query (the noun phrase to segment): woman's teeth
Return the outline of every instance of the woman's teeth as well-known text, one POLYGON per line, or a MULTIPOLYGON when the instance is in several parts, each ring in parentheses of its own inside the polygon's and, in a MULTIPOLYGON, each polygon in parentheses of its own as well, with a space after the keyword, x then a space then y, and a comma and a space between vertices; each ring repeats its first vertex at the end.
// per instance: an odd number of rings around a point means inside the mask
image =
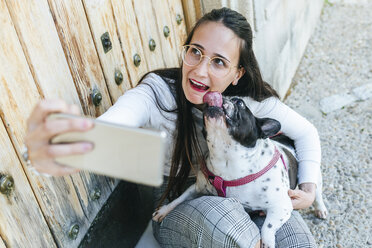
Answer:
POLYGON ((189 80, 191 84, 194 88, 198 88, 197 89, 205 91, 209 89, 209 87, 201 83, 195 81, 191 79, 189 80))

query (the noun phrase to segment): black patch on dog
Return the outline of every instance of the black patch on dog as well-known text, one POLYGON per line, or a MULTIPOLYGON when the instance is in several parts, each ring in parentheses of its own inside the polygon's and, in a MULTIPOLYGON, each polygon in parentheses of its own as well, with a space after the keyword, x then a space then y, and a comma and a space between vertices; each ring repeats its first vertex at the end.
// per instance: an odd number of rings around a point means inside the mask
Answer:
POLYGON ((281 188, 276 188, 276 191, 279 191, 280 189, 281 188))
POLYGON ((265 118, 256 118, 248 108, 242 99, 236 98, 232 98, 230 101, 223 98, 224 106, 226 102, 226 108, 224 108, 213 106, 207 106, 204 110, 204 115, 207 117, 218 118, 222 117, 225 118, 229 133, 234 139, 242 145, 250 148, 255 146, 257 139, 270 137, 277 133, 280 130, 281 126, 279 122, 273 119, 265 118))
POLYGON ((267 227, 270 228, 272 228, 272 224, 270 222, 267 227))
POLYGON ((265 186, 261 189, 264 191, 266 191, 268 188, 268 186, 265 186))

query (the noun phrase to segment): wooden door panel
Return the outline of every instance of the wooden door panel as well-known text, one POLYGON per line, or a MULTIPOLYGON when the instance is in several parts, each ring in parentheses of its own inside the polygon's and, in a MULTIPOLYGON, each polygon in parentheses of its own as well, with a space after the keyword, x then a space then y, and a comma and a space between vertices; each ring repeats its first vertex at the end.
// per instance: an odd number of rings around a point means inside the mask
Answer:
POLYGON ((6 246, 1 236, 0 237, 0 248, 6 248, 6 246))
POLYGON ((139 80, 148 70, 148 62, 145 58, 144 52, 142 46, 141 39, 138 28, 136 24, 136 16, 134 12, 132 2, 129 0, 121 1, 113 0, 111 1, 119 36, 121 47, 130 79, 132 83, 132 86, 136 86, 139 80), (137 66, 134 62, 135 57, 142 59, 137 66))
MULTIPOLYGON (((81 101, 83 105, 84 113, 91 116, 98 116, 107 110, 111 105, 111 98, 108 91, 95 45, 82 2, 73 0, 59 1, 55 1, 49 0, 49 6, 54 19, 63 48, 81 101), (94 106, 92 98, 92 94, 97 88, 102 95, 102 100, 98 106, 94 106)), ((104 203, 111 193, 116 184, 113 180, 106 179, 105 177, 81 171, 80 175, 75 175, 71 176, 77 192, 78 198, 88 222, 92 221, 104 203), (89 198, 96 190, 100 191, 101 196, 99 200, 93 201, 89 198)), ((117 94, 112 98, 116 101, 117 94)))
POLYGON ((60 1, 48 0, 51 12, 56 25, 60 40, 62 44, 78 93, 83 105, 84 113, 90 116, 98 116, 105 112, 111 105, 111 101, 99 61, 98 57, 89 27, 85 12, 81 1, 69 0, 60 1), (102 94, 102 99, 99 105, 95 106, 92 99, 92 94, 94 90, 98 90, 102 94))
POLYGON ((187 33, 191 32, 191 30, 199 18, 200 19, 202 16, 202 5, 201 0, 167 0, 170 1, 176 1, 180 2, 182 1, 184 15, 185 17, 185 21, 186 29, 187 33))
POLYGON ((153 7, 151 1, 145 0, 133 0, 132 2, 136 17, 138 28, 140 32, 142 44, 145 56, 148 66, 149 70, 153 70, 158 69, 165 68, 165 64, 164 62, 165 58, 162 53, 162 47, 160 41, 159 34, 157 28, 155 15, 153 11, 153 7), (150 49, 149 44, 151 39, 155 41, 156 47, 152 52, 150 49))
POLYGON ((176 48, 178 49, 177 54, 180 54, 181 50, 181 46, 183 45, 185 41, 187 36, 185 23, 184 19, 185 19, 183 11, 182 2, 181 0, 168 0, 168 5, 170 10, 171 16, 172 26, 172 30, 174 30, 175 34, 175 40, 176 48))
MULTIPOLYGON (((29 116, 34 106, 41 98, 38 91, 27 63, 27 61, 19 41, 4 0, 0 0, 0 15, 2 26, 0 30, 0 96, 0 115, 3 120, 8 133, 18 156, 21 157, 27 117, 29 116)), ((72 180, 73 177, 80 178, 79 174, 71 177, 55 178, 47 178, 36 176, 26 169, 25 172, 41 208, 42 211, 59 246, 66 247, 76 246, 79 242, 79 237, 75 240, 68 239, 67 233, 72 224, 78 223, 80 226, 80 240, 90 224, 80 203, 79 198, 72 180)), ((27 166, 22 161, 23 168, 27 166)))
MULTIPOLYGON (((39 1, 26 1, 21 6, 14 1, 8 1, 8 7, 12 15, 24 51, 35 80, 39 88, 39 92, 44 96, 48 98, 61 98, 69 102, 77 104, 81 106, 67 62, 51 15, 47 1, 43 0, 39 1)), ((115 185, 113 184, 108 185, 107 180, 103 177, 83 172, 81 176, 77 175, 72 176, 75 187, 85 214, 89 221, 93 219, 103 203, 107 199, 115 185), (91 201, 89 198, 90 193, 98 188, 100 190, 102 199, 98 201, 91 201)))
POLYGON ((41 94, 50 98, 60 98, 69 103, 74 103, 80 105, 80 101, 78 97, 70 71, 50 12, 48 4, 46 0, 30 1, 18 1, 6 0, 7 6, 11 15, 12 20, 16 29, 32 74, 41 94))
POLYGON ((152 0, 152 4, 154 12, 156 19, 156 27, 158 31, 165 65, 165 67, 169 68, 174 67, 179 67, 179 48, 177 47, 176 38, 175 36, 178 35, 174 31, 172 23, 170 10, 168 6, 167 1, 161 0, 152 0), (167 38, 164 32, 164 27, 168 27, 169 32, 167 38))
POLYGON ((4 239, 8 247, 56 247, 56 245, 46 222, 37 202, 20 163, 1 119, 0 120, 0 178, 3 176, 11 176, 14 181, 14 185, 8 194, 0 194, 0 204, 1 208, 0 215, 0 232, 2 239, 4 239))
POLYGON ((129 79, 121 49, 113 11, 110 0, 97 1, 83 0, 83 1, 96 47, 100 60, 112 101, 114 103, 124 92, 132 87, 129 79), (110 39, 112 48, 105 53, 101 39, 102 35, 107 32, 108 32, 110 39), (122 81, 120 85, 117 84, 115 80, 115 75, 121 73, 122 81))

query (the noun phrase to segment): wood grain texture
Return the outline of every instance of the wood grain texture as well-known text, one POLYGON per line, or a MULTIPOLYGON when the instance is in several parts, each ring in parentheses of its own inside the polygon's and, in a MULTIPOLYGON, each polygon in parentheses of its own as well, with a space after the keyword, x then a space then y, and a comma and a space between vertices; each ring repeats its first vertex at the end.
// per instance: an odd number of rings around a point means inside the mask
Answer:
POLYGON ((91 0, 83 0, 84 5, 92 34, 102 67, 111 98, 113 104, 124 92, 132 87, 128 75, 124 59, 122 55, 116 24, 110 0, 95 1, 91 0), (112 49, 106 53, 104 51, 101 40, 101 36, 107 31, 109 34, 112 45, 112 49), (116 84, 115 79, 115 71, 118 70, 123 74, 123 82, 119 85, 116 84))
POLYGON ((12 177, 14 181, 14 187, 9 195, 0 194, 0 204, 1 208, 0 215, 0 232, 2 239, 4 239, 8 247, 56 247, 56 245, 36 199, 26 177, 10 140, 1 119, 0 120, 0 175, 8 175, 12 177))
POLYGON ((48 4, 46 0, 32 1, 18 1, 6 0, 7 5, 10 13, 25 55, 29 65, 32 75, 41 94, 47 97, 64 99, 67 103, 74 103, 80 105, 80 103, 74 84, 54 23, 50 13, 48 4))
POLYGON ((178 45, 176 41, 176 37, 178 34, 174 31, 172 23, 170 10, 168 6, 167 1, 161 0, 152 0, 153 11, 155 15, 156 19, 156 27, 158 31, 165 65, 168 68, 174 67, 178 67, 180 63, 180 58, 178 45), (167 37, 164 36, 164 27, 167 26, 170 30, 169 36, 167 37))
MULTIPOLYGON (((34 81, 21 45, 19 41, 4 0, 1 0, 0 13, 1 22, 0 37, 0 96, 0 115, 3 120, 18 156, 21 157, 23 143, 26 127, 26 120, 30 114, 34 106, 41 98, 34 81)), ((66 247, 77 246, 98 210, 105 200, 102 196, 100 202, 89 204, 89 196, 88 187, 80 187, 79 184, 87 184, 87 182, 97 182, 97 180, 82 173, 83 177, 76 175, 70 177, 56 178, 46 178, 34 175, 25 169, 26 174, 44 215, 57 242, 57 246, 66 247), (69 228, 76 223, 80 225, 80 234, 76 240, 70 240, 67 235, 69 228), (73 179, 78 183, 74 184, 73 179), (91 214, 90 209, 94 209, 91 214)), ((109 193, 102 192, 103 196, 108 196, 109 193)), ((110 191, 110 187, 103 187, 110 191)), ((26 166, 22 160, 22 166, 26 166)), ((107 179, 103 180, 107 183, 107 179)))
MULTIPOLYGON (((182 3, 185 17, 185 21, 187 32, 188 33, 192 32, 191 31, 191 30, 197 21, 198 20, 202 17, 202 7, 201 0, 182 0, 182 3)), ((168 0, 171 1, 173 0, 168 0)))
MULTIPOLYGON (((0 113, 19 158, 21 156, 21 152, 26 125, 26 120, 35 104, 40 98, 39 94, 34 82, 21 46, 7 9, 4 0, 0 0, 0 16, 1 20, 0 39, 0 96, 0 113)), ((64 229, 60 227, 64 224, 69 224, 70 219, 81 219, 85 222, 85 217, 78 200, 74 188, 71 184, 71 179, 67 178, 56 179, 54 183, 47 179, 35 176, 25 169, 28 178, 32 186, 42 210, 46 216, 47 221, 52 228, 54 233, 60 236, 65 236, 64 229), (61 192, 70 192, 67 194, 61 194, 61 192), (71 186, 67 188, 66 184, 70 184, 71 186)), ((34 221, 28 224, 35 227, 34 221)), ((1 150, 6 150, 3 143, 1 150)), ((18 159, 12 162, 18 164, 18 159)), ((14 183, 22 185, 21 181, 14 183)), ((17 214, 14 218, 21 218, 17 214)), ((15 233, 12 235, 21 235, 15 233)))
POLYGON ((6 248, 6 246, 1 236, 0 237, 0 248, 6 248))
POLYGON ((167 57, 167 55, 164 56, 161 42, 160 41, 159 33, 157 29, 156 20, 151 1, 145 0, 133 0, 132 2, 136 17, 138 27, 140 32, 142 44, 146 60, 147 60, 149 71, 157 69, 165 68, 165 64, 164 62, 167 57), (149 44, 150 39, 152 39, 156 42, 156 47, 154 51, 150 51, 149 44))
POLYGON ((177 54, 180 54, 182 45, 184 45, 184 43, 187 37, 186 27, 185 23, 185 19, 183 11, 182 2, 181 0, 168 0, 168 6, 171 16, 172 26, 172 30, 174 30, 175 34, 175 41, 177 49, 178 49, 177 54), (177 15, 181 15, 182 21, 179 25, 177 22, 177 15))
POLYGON ((137 25, 136 16, 134 12, 132 3, 130 0, 122 1, 112 0, 111 2, 117 27, 117 30, 120 42, 123 55, 126 62, 126 67, 128 71, 129 76, 132 83, 132 86, 136 86, 139 80, 148 70, 148 62, 145 58, 144 52, 142 46, 141 37, 137 25), (139 66, 135 66, 133 59, 136 54, 140 55, 141 61, 139 66))
POLYGON ((84 8, 81 1, 70 0, 60 1, 48 0, 50 9, 68 62, 76 87, 78 93, 83 105, 83 110, 86 115, 93 116, 98 116, 105 112, 111 105, 111 101, 100 64, 95 46, 85 13, 84 8), (96 88, 102 95, 102 100, 99 106, 95 107, 92 101, 91 95, 96 88))

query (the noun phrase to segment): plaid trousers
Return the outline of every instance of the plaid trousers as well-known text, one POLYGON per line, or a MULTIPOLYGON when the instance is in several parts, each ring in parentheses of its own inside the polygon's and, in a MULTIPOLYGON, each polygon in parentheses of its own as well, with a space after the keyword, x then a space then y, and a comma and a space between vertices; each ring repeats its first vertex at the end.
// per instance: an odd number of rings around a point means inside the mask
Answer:
MULTIPOLYGON (((226 198, 215 196, 201 196, 201 197, 183 202, 165 217, 161 223, 153 222, 153 228, 154 236, 162 247, 211 247, 215 248, 220 247, 254 247, 260 238, 260 228, 262 227, 265 217, 258 216, 257 214, 248 214, 238 200, 233 198, 226 198)), ((315 241, 306 224, 300 215, 297 211, 293 211, 290 219, 276 232, 276 247, 281 248, 310 248, 317 247, 315 241)), ((155 199, 159 199, 164 186, 154 192, 155 199)))

